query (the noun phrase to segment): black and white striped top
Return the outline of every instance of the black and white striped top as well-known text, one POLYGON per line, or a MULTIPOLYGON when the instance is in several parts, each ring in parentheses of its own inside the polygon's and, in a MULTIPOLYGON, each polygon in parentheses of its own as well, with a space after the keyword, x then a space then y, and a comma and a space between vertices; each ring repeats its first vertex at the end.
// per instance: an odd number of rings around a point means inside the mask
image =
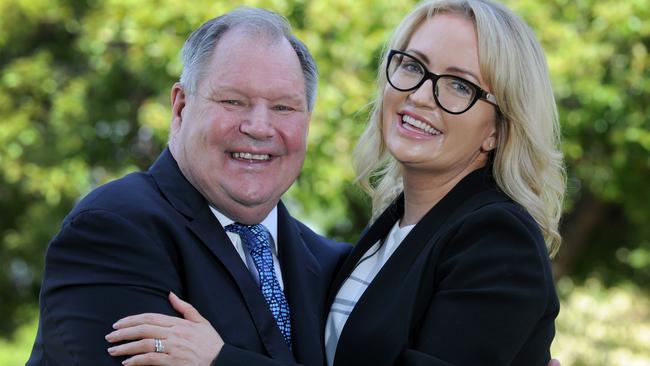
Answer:
POLYGON ((375 243, 364 255, 359 261, 350 275, 344 282, 340 288, 336 296, 329 313, 326 324, 325 335, 325 343, 327 362, 329 366, 333 365, 337 344, 341 334, 349 315, 366 289, 393 253, 415 225, 410 225, 400 228, 398 220, 393 227, 386 238, 375 243))

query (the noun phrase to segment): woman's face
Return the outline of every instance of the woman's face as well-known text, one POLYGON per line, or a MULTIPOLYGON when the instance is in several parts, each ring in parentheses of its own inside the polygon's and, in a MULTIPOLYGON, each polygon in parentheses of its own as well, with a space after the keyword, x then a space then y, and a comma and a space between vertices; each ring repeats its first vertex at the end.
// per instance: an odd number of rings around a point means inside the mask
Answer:
MULTIPOLYGON (((407 175, 412 172, 422 173, 451 178, 464 175, 486 164, 488 151, 496 147, 496 107, 483 100, 479 100, 466 112, 456 115, 443 111, 434 100, 432 80, 427 80, 418 89, 402 93, 387 83, 383 96, 383 109, 382 130, 384 141, 389 151, 403 165, 403 172, 407 175)), ((448 74, 457 76, 470 81, 489 92, 489 88, 485 83, 480 72, 476 34, 473 23, 465 17, 454 14, 438 14, 426 20, 416 29, 404 51, 418 60, 431 72, 438 74, 448 74)))

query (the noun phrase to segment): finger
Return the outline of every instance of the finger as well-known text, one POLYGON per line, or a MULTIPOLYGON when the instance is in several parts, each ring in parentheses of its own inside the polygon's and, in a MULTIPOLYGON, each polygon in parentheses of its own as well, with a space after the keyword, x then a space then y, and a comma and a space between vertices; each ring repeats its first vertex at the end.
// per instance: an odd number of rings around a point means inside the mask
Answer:
POLYGON ((168 327, 178 324, 180 318, 156 313, 144 313, 142 314, 132 315, 123 318, 114 323, 113 326, 114 329, 118 329, 142 324, 147 324, 168 327))
POLYGON ((175 310, 182 314, 185 319, 196 322, 207 322, 207 320, 201 316, 199 312, 190 304, 182 300, 176 295, 171 291, 169 295, 169 300, 175 310))
MULTIPOLYGON (((112 356, 125 356, 141 354, 153 352, 155 351, 155 343, 154 339, 142 339, 137 341, 125 343, 121 345, 108 348, 108 353, 112 356)), ((168 342, 164 342, 164 348, 169 346, 168 342)))
POLYGON ((122 362, 123 365, 127 366, 150 365, 156 366, 169 365, 171 364, 171 358, 168 354, 151 352, 152 353, 148 353, 136 355, 122 362))
POLYGON ((169 328, 152 325, 144 324, 143 325, 139 325, 116 330, 106 335, 105 338, 108 342, 114 343, 119 341, 132 340, 162 338, 168 338, 164 335, 169 332, 169 328))
POLYGON ((551 359, 549 362, 548 366, 561 366, 561 364, 559 360, 555 359, 551 359))

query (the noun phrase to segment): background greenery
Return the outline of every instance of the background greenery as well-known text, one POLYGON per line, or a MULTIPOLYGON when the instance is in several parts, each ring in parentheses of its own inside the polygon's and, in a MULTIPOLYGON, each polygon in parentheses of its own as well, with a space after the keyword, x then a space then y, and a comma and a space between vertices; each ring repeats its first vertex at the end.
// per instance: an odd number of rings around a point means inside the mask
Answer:
MULTIPOLYGON (((135 169, 146 169, 164 146, 169 120, 169 89, 180 73, 178 53, 186 36, 203 21, 233 8, 232 1, 118 0, 0 0, 0 314, 0 365, 25 364, 35 333, 37 299, 46 245, 73 204, 91 189, 135 169)), ((650 365, 650 194, 650 55, 650 0, 508 0, 508 4, 531 24, 546 50, 562 120, 565 152, 569 168, 569 198, 562 230, 565 242, 554 263, 562 305, 553 352, 565 365, 650 365)), ((416 2, 412 1, 340 0, 253 0, 240 3, 266 7, 286 15, 314 54, 320 67, 321 83, 310 134, 309 156, 303 172, 286 199, 294 212, 324 234, 353 242, 369 216, 367 201, 354 186, 349 155, 367 117, 380 50, 396 24, 416 2)))

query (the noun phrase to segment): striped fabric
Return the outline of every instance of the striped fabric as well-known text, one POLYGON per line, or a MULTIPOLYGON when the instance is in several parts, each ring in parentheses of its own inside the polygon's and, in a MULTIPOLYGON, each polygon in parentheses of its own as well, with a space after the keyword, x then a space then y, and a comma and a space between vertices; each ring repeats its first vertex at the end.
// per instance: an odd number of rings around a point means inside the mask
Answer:
POLYGON ((333 365, 335 353, 338 341, 349 315, 353 310, 356 304, 369 285, 393 253, 415 225, 411 225, 400 228, 397 221, 386 238, 375 243, 364 255, 359 261, 350 275, 344 282, 338 292, 330 310, 326 325, 325 336, 325 342, 327 361, 329 366, 333 365))

